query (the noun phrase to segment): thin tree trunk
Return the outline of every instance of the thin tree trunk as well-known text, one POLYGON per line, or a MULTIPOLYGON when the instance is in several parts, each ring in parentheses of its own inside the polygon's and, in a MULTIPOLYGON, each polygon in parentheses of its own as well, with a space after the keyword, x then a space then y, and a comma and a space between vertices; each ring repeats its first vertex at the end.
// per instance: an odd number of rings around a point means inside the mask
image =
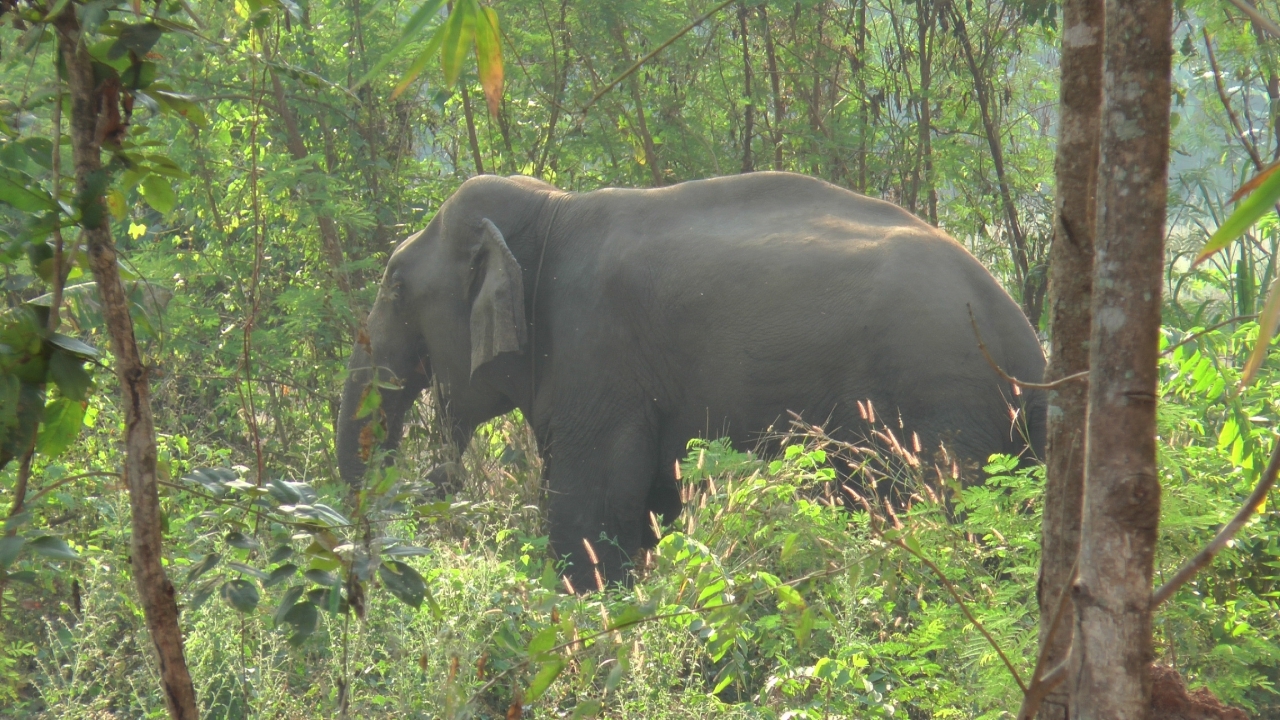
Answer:
MULTIPOLYGON (((349 276, 345 269, 345 257, 336 222, 330 213, 322 209, 318 202, 312 200, 311 203, 316 212, 322 247, 329 263, 336 283, 341 291, 346 297, 353 317, 357 314, 349 276)), ((287 101, 284 89, 275 69, 269 71, 271 79, 273 95, 277 112, 284 126, 286 137, 286 146, 294 160, 299 161, 305 159, 309 154, 299 128, 296 116, 287 101)), ((351 329, 353 339, 357 334, 358 321, 352 320, 356 324, 351 329)), ((264 39, 263 46, 267 45, 264 39)))
POLYGON ((742 46, 744 81, 744 97, 745 101, 743 143, 741 173, 753 172, 752 143, 754 132, 754 103, 752 83, 753 79, 749 47, 749 41, 747 17, 748 12, 745 2, 739 5, 738 11, 739 29, 742 46))
POLYGON ((486 174, 479 146, 474 117, 469 97, 469 93, 465 82, 458 82, 461 95, 465 122, 468 134, 469 145, 472 152, 476 173, 478 175, 486 174))
POLYGON ((934 184, 933 161, 931 153, 931 48, 929 43, 933 22, 933 15, 929 0, 917 0, 918 17, 917 18, 920 73, 921 77, 918 124, 920 163, 922 170, 922 180, 926 195, 925 209, 930 223, 937 226, 937 194, 934 184))
MULTIPOLYGON (((645 162, 649 169, 655 188, 664 185, 663 175, 656 152, 656 148, 648 128, 638 81, 638 73, 632 73, 628 78, 629 89, 635 109, 636 131, 640 138, 645 158, 645 162)), ((617 42, 625 65, 629 67, 634 61, 630 52, 621 21, 615 20, 612 24, 612 31, 617 42)))
POLYGON ((856 39, 857 67, 853 68, 856 74, 858 95, 860 99, 859 120, 858 178, 857 192, 865 193, 867 185, 867 138, 870 128, 869 120, 870 102, 866 92, 866 85, 864 72, 866 45, 866 0, 862 0, 858 5, 856 22, 858 27, 856 39))
MULTIPOLYGON (((125 462, 123 475, 128 488, 131 510, 131 565, 148 629, 156 650, 163 693, 170 716, 180 720, 197 720, 198 708, 194 688, 185 661, 174 588, 162 566, 161 514, 156 483, 156 448, 147 371, 136 342, 128 299, 118 271, 117 257, 102 197, 89 197, 87 203, 83 232, 92 269, 100 293, 103 315, 111 341, 125 414, 125 462)), ((100 107, 106 98, 99 93, 94 77, 93 62, 83 42, 74 7, 69 7, 55 19, 61 56, 65 64, 71 102, 70 127, 77 188, 82 197, 95 175, 101 171, 100 145, 96 132, 100 107)))
MULTIPOLYGON (((1045 379, 1050 382, 1088 369, 1097 185, 1102 93, 1103 0, 1065 0, 1063 7, 1059 138, 1056 162, 1056 223, 1050 258, 1048 297, 1050 317, 1050 355, 1045 379)), ((1071 643, 1071 612, 1058 613, 1059 599, 1069 588, 1079 550, 1085 455, 1084 442, 1089 385, 1077 380, 1048 391, 1045 498, 1042 519, 1042 556, 1037 591, 1040 612, 1039 639, 1045 668, 1055 668, 1067 658, 1071 643)), ((1045 698, 1039 716, 1043 720, 1068 720, 1068 691, 1062 684, 1045 698)))
POLYGON ((1078 578, 1073 587, 1075 630, 1068 683, 1071 718, 1148 718, 1151 684, 1149 665, 1153 657, 1151 611, 1153 563, 1158 531, 1161 492, 1156 463, 1157 370, 1166 207, 1170 99, 1172 3, 1168 0, 1106 0, 1103 93, 1092 319, 1086 474, 1078 578))
POLYGON ((784 110, 784 101, 782 97, 780 86, 780 78, 775 47, 768 18, 766 5, 761 5, 758 9, 762 25, 773 100, 773 120, 771 130, 771 141, 774 156, 773 169, 777 171, 783 170, 782 143, 783 136, 782 121, 784 110))
POLYGON ((1043 283, 1038 284, 1030 275, 1029 258, 1025 236, 1020 226, 1017 209, 1013 201, 1003 156, 1002 140, 991 108, 989 83, 977 61, 963 16, 958 9, 953 8, 954 26, 967 65, 973 80, 985 134, 989 147, 1008 228, 1007 229, 1018 283, 1022 290, 1022 309, 1034 327, 1038 324, 1043 306, 1043 283))

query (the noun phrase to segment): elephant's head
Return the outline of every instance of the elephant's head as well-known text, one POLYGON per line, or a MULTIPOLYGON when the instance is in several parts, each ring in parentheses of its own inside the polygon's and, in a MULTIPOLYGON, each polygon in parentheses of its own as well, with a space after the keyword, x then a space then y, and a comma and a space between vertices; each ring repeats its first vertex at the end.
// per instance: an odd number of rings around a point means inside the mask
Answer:
POLYGON ((376 434, 366 430, 372 420, 382 421, 385 431, 384 448, 393 449, 399 444, 404 416, 423 388, 436 389, 437 409, 453 442, 464 447, 476 425, 515 407, 512 388, 519 384, 520 356, 528 337, 522 271, 500 226, 517 232, 528 224, 531 200, 546 197, 526 183, 491 177, 469 181, 443 205, 426 229, 403 241, 392 255, 367 324, 367 342, 357 341, 349 362, 349 375, 343 392, 337 434, 339 468, 343 479, 355 487, 361 483, 376 434), (359 419, 356 414, 375 374, 382 383, 380 408, 359 419))

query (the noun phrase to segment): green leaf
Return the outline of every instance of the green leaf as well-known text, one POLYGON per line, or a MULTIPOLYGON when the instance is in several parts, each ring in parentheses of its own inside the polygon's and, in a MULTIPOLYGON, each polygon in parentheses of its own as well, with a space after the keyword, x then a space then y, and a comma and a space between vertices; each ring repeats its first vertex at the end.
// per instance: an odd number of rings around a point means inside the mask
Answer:
POLYGON ((243 563, 237 562, 229 562, 226 566, 230 569, 240 573, 245 574, 260 580, 265 580, 269 577, 267 573, 259 569, 243 563))
POLYGON ((561 656, 553 655, 548 661, 544 663, 531 682, 525 693, 525 703, 533 703, 542 696, 559 675, 565 666, 565 662, 561 656))
MULTIPOLYGON (((414 13, 406 24, 402 35, 395 45, 380 58, 365 76, 360 79, 352 89, 358 88, 366 84, 376 76, 410 43, 414 40, 417 33, 428 21, 438 13, 441 7, 445 5, 446 0, 427 0, 414 13)), ((434 37, 430 41, 438 44, 434 37)), ((438 27, 435 34, 439 34, 438 27)))
POLYGON ((0 571, 7 569, 17 557, 25 542, 25 538, 18 536, 5 536, 0 538, 0 571))
POLYGON ((33 189, 20 184, 7 176, 0 176, 0 201, 8 204, 21 211, 28 212, 36 212, 57 210, 58 206, 48 194, 38 188, 33 189))
POLYGON ((496 117, 499 111, 503 89, 503 65, 499 25, 496 11, 489 7, 481 7, 475 26, 475 43, 479 77, 486 99, 490 115, 496 117))
POLYGON ((28 541, 27 545, 38 554, 57 560, 71 560, 78 559, 78 554, 61 538, 49 535, 45 535, 28 541))
POLYGON ((296 632, 287 641, 295 647, 303 642, 308 637, 314 633, 318 624, 319 613, 316 605, 308 600, 294 605, 283 615, 283 621, 293 626, 296 632))
POLYGON ((274 550, 270 556, 268 562, 273 564, 278 563, 292 556, 294 552, 293 548, 288 545, 281 545, 274 550))
POLYGON ((380 407, 381 403, 381 395, 376 386, 371 385, 366 389, 356 413, 356 419, 367 417, 380 407))
POLYGON ((207 601, 213 594, 219 579, 215 578, 204 583, 193 591, 188 607, 191 611, 195 611, 207 601))
POLYGON ((216 566, 222 556, 215 552, 204 556, 201 561, 193 565, 188 571, 186 581, 188 583, 192 583, 206 572, 216 566))
POLYGON ((420 607, 425 594, 425 582, 419 573, 411 567, 399 561, 393 560, 387 560, 379 568, 379 578, 391 593, 398 599, 416 609, 420 607))
POLYGON ((571 717, 571 720, 582 720, 599 716, 603 708, 601 701, 593 699, 578 702, 571 717))
POLYGON ((239 531, 232 531, 225 536, 225 541, 230 545, 239 549, 250 550, 255 550, 260 548, 259 542, 255 539, 239 531))
POLYGON ((259 601, 260 597, 257 585, 253 582, 242 578, 238 578, 224 583, 220 590, 221 596, 236 610, 243 613, 248 613, 255 609, 259 601))
POLYGON ((162 215, 166 215, 173 210, 177 202, 177 198, 170 183, 163 176, 153 173, 146 176, 142 181, 141 186, 144 198, 148 204, 162 215))
POLYGON ((331 587, 337 586, 340 582, 340 578, 332 573, 324 570, 316 569, 312 569, 305 572, 304 576, 307 580, 316 584, 331 587))
POLYGON ((544 653, 554 647, 558 632, 558 626, 552 625, 543 629, 534 635, 529 642, 527 648, 528 655, 535 656, 544 653))
POLYGON ((444 37, 441 48, 441 62, 446 87, 453 87, 457 82, 465 56, 473 42, 475 34, 475 14, 477 6, 476 0, 460 0, 454 6, 451 14, 444 26, 444 37))
POLYGON ((49 403, 44 410, 43 422, 37 441, 37 451, 49 459, 55 458, 73 444, 80 432, 85 408, 83 403, 66 397, 61 397, 49 403))
POLYGON ((57 385, 62 394, 67 398, 79 402, 85 401, 89 390, 93 385, 92 377, 84 367, 84 361, 80 357, 64 351, 59 350, 51 353, 49 361, 49 376, 57 385))
POLYGON ((96 358, 99 352, 93 347, 77 339, 59 333, 55 333, 48 339, 52 344, 77 356, 86 359, 96 358))
POLYGON ((271 572, 262 583, 265 587, 271 587, 279 584, 298 574, 298 566, 291 563, 286 563, 271 571, 271 572))
POLYGON ((1251 384, 1258 370, 1268 355, 1272 339, 1280 322, 1280 278, 1276 279, 1268 289, 1265 304, 1257 319, 1259 333, 1245 366, 1241 373, 1240 387, 1244 388, 1251 384))
POLYGON ((305 590, 304 586, 298 585, 290 588, 286 591, 280 602, 274 615, 274 619, 277 626, 283 623, 286 615, 303 594, 305 590))
POLYGON ((1193 268, 1201 262, 1225 247, 1243 234, 1259 219, 1273 208, 1277 200, 1280 200, 1280 172, 1275 172, 1279 165, 1263 170, 1268 175, 1245 200, 1238 205, 1207 241, 1192 264, 1193 268))
POLYGON ((123 57, 130 50, 140 57, 147 54, 160 38, 164 30, 158 25, 149 22, 141 24, 127 26, 120 32, 117 40, 106 53, 107 59, 112 60, 123 57))

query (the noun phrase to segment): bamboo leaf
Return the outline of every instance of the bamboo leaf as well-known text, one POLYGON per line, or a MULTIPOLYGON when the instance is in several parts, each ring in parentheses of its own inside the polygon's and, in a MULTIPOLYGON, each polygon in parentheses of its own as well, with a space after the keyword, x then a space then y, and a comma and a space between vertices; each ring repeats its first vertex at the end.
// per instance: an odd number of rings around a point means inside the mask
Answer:
POLYGON ((477 6, 475 0, 462 0, 457 3, 444 27, 444 36, 441 49, 441 62, 446 87, 453 87, 457 82, 466 53, 474 40, 475 32, 475 12, 477 6))
MULTIPOLYGON (((1274 172, 1269 168, 1262 173, 1267 175, 1253 192, 1227 217, 1208 240, 1192 264, 1194 267, 1238 238, 1271 209, 1280 197, 1280 173, 1274 172)), ((1259 179, 1255 178, 1250 184, 1259 179)))
POLYGON ((499 111, 503 88, 504 73, 501 48, 501 38, 496 10, 489 7, 480 7, 475 29, 475 42, 479 76, 490 114, 496 117, 499 111))
MULTIPOLYGON (((357 89, 366 84, 382 72, 389 63, 408 45, 414 40, 416 35, 430 18, 434 17, 445 3, 445 0, 426 0, 406 23, 402 36, 392 48, 382 56, 369 72, 356 83, 352 90, 357 89)), ((434 38, 439 35, 439 27, 430 42, 439 44, 434 38)), ((412 78, 406 73, 407 82, 411 82, 412 78)), ((413 78, 422 71, 420 67, 418 73, 414 73, 413 78)))

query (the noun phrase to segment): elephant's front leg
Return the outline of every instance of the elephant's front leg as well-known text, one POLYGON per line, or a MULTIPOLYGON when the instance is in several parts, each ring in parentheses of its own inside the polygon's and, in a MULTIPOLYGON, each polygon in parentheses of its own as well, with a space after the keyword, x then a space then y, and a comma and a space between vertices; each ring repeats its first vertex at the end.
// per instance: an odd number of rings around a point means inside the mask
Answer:
POLYGON ((628 582, 631 561, 641 548, 647 521, 648 499, 656 475, 657 455, 655 432, 636 423, 578 434, 557 432, 553 460, 548 479, 551 529, 550 538, 554 552, 569 563, 564 572, 578 592, 595 590, 601 582, 628 582))

